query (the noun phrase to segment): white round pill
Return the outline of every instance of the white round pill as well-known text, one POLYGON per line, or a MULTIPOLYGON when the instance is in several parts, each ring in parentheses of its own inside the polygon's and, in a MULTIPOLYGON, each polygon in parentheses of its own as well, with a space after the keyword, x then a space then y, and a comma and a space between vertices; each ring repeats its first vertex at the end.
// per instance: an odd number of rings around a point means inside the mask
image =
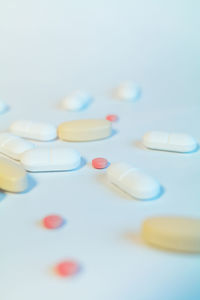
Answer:
POLYGON ((140 86, 134 83, 129 82, 126 82, 122 83, 115 89, 114 94, 115 97, 120 100, 129 101, 135 101, 139 99, 141 94, 141 90, 140 86))
POLYGON ((67 96, 61 101, 60 105, 62 109, 70 111, 79 111, 87 107, 93 100, 92 96, 85 92, 80 91, 76 91, 71 94, 67 96))

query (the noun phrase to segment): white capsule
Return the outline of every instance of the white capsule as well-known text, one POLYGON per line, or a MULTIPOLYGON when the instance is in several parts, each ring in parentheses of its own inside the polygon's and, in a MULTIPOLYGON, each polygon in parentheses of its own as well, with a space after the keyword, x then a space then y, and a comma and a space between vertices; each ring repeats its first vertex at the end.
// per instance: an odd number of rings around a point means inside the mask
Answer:
POLYGON ((56 127, 50 124, 41 122, 34 122, 26 120, 19 120, 11 124, 10 129, 11 132, 16 135, 24 138, 36 140, 41 141, 47 141, 54 140, 57 136, 57 131, 56 127))
POLYGON ((25 152, 21 157, 21 162, 23 166, 27 171, 34 172, 39 172, 60 171, 67 171, 75 169, 79 167, 81 163, 81 157, 79 153, 75 150, 69 148, 56 146, 56 147, 40 147, 25 152))
POLYGON ((9 108, 9 107, 5 102, 1 101, 0 102, 0 114, 2 114, 6 112, 9 108))
POLYGON ((77 91, 67 96, 62 100, 60 104, 62 109, 70 111, 79 111, 87 107, 92 101, 93 100, 92 98, 89 94, 79 91, 77 91))
POLYGON ((147 132, 143 137, 143 144, 148 148, 152 149, 168 151, 181 152, 189 152, 194 151, 197 147, 197 143, 195 139, 189 135, 185 134, 177 133, 171 133, 155 131, 150 131, 152 132, 147 132))
POLYGON ((21 155, 26 151, 31 149, 35 147, 34 144, 21 138, 8 133, 0 133, 0 153, 1 153, 11 158, 16 160, 20 160, 21 155))
POLYGON ((128 82, 126 82, 121 84, 115 89, 115 90, 114 94, 117 99, 127 101, 131 101, 133 102, 139 99, 141 95, 141 88, 136 84, 128 82))
POLYGON ((159 195, 160 191, 160 187, 159 183, 155 179, 139 170, 125 163, 114 163, 109 166, 107 170, 107 176, 110 182, 112 183, 128 194, 134 197, 134 198, 143 199, 150 199, 154 198, 159 195))

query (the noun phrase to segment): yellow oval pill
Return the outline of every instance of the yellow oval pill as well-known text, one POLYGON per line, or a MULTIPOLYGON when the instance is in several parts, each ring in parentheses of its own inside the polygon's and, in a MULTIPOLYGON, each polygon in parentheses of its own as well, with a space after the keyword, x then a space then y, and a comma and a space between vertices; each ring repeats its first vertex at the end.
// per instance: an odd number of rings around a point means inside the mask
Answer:
POLYGON ((111 135, 112 129, 111 124, 112 123, 108 121, 103 119, 84 119, 82 120, 75 120, 67 122, 62 123, 58 128, 58 135, 60 139, 66 141, 79 142, 96 140, 103 139, 111 135))
POLYGON ((14 162, 13 162, 9 159, 2 157, 0 157, 0 189, 11 192, 20 192, 24 191, 27 187, 27 179, 25 170, 18 164, 14 162))
POLYGON ((145 241, 150 244, 157 247, 164 248, 170 250, 176 251, 191 252, 200 252, 200 219, 187 218, 181 217, 154 217, 146 220, 143 224, 142 231, 142 235, 145 241))

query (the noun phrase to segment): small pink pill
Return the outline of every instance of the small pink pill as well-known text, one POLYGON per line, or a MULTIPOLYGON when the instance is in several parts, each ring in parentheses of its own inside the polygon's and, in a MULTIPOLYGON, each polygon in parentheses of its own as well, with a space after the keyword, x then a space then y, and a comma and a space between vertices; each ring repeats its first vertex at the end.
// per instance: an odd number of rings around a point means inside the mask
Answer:
POLYGON ((80 267, 78 263, 74 261, 63 261, 59 263, 56 267, 56 271, 58 275, 62 277, 66 277, 74 275, 80 270, 80 267))
POLYGON ((118 116, 114 114, 110 114, 106 116, 106 118, 108 121, 115 122, 118 120, 118 116))
POLYGON ((48 215, 50 216, 46 216, 43 220, 43 224, 46 229, 56 229, 60 227, 64 224, 64 220, 61 216, 57 215, 48 215))
POLYGON ((107 159, 103 158, 96 158, 92 160, 92 166, 97 169, 103 169, 107 167, 108 166, 108 162, 107 159))

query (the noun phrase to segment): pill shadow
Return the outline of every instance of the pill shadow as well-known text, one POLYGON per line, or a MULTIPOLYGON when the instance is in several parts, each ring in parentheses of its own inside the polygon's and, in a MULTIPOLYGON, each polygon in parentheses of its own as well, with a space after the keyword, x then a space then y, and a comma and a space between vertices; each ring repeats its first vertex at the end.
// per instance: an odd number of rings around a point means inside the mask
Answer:
POLYGON ((27 175, 28 186, 26 190, 20 193, 20 194, 24 194, 28 193, 34 189, 37 184, 37 182, 33 177, 28 174, 27 175))
POLYGON ((159 199, 165 192, 165 190, 163 186, 160 186, 160 189, 159 194, 152 198, 146 199, 138 199, 129 195, 129 194, 119 188, 115 185, 109 182, 106 178, 105 172, 104 174, 99 174, 98 177, 97 177, 100 182, 115 194, 116 194, 117 197, 121 196, 124 200, 135 201, 133 200, 143 203, 150 201, 153 201, 159 199))
POLYGON ((6 196, 7 195, 2 192, 0 192, 0 204, 5 198, 6 196))

